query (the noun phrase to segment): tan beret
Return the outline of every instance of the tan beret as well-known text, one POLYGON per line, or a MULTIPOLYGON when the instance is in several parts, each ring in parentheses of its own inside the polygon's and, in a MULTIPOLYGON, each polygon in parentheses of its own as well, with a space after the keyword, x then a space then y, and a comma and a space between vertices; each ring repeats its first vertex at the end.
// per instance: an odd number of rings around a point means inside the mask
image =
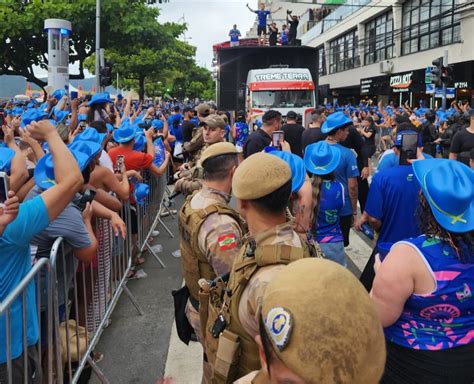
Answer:
POLYGON ((208 115, 210 112, 210 106, 207 104, 201 104, 196 107, 196 111, 199 115, 203 116, 204 115, 208 115))
POLYGON ((256 153, 243 161, 237 169, 234 175, 232 186, 233 192, 236 197, 242 200, 254 200, 266 196, 280 188, 291 179, 291 171, 286 162, 275 156, 265 153, 256 153))
POLYGON ((293 372, 302 377, 308 384, 325 383, 356 383, 365 384, 378 383, 383 373, 386 355, 383 330, 373 302, 364 288, 351 272, 336 263, 327 260, 310 258, 296 261, 285 267, 275 275, 266 288, 262 303, 262 316, 267 334, 279 359, 293 372))
POLYGON ((200 124, 200 126, 205 125, 212 129, 217 128, 225 129, 226 123, 224 119, 220 116, 216 114, 212 114, 205 118, 200 124))
POLYGON ((221 155, 229 154, 233 154, 237 155, 237 151, 234 145, 230 143, 224 142, 220 142, 211 145, 203 151, 203 152, 200 158, 200 163, 203 164, 207 159, 221 155))

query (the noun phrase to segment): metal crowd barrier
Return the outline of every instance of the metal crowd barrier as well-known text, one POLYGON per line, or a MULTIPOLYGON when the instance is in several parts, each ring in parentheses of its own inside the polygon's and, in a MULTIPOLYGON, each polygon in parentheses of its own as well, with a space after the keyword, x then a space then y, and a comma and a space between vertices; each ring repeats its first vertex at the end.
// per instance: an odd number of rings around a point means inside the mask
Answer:
POLYGON ((47 372, 42 376, 47 378, 48 383, 53 383, 53 349, 48 346, 52 346, 53 325, 52 321, 53 315, 51 303, 52 299, 49 281, 51 277, 49 260, 45 259, 40 259, 20 282, 0 304, 0 322, 5 328, 5 344, 0 347, 5 352, 6 362, 1 363, 0 383, 16 384, 20 382, 31 383, 29 378, 33 372, 28 372, 29 362, 29 348, 35 348, 37 353, 37 361, 39 368, 44 367, 47 372), (31 285, 36 288, 33 292, 35 301, 35 322, 38 329, 39 339, 35 345, 28 345, 28 320, 27 291, 32 289, 31 285), (18 336, 22 339, 22 354, 12 359, 12 344, 17 342, 18 336), (14 363, 16 359, 22 360, 22 378, 18 377, 18 370, 13 374, 14 363), (11 324, 11 312, 21 311, 21 323, 11 324), (12 336, 12 327, 21 327, 20 335, 12 336), (46 292, 46 298, 42 297, 41 292, 46 292), (42 308, 44 304, 46 309, 42 314, 42 308), (45 278, 40 277, 44 273, 45 278), (42 303, 45 298, 46 303, 42 303))
POLYGON ((138 246, 140 253, 146 249, 155 258, 162 268, 165 268, 165 264, 153 249, 150 244, 150 240, 158 224, 162 226, 172 239, 174 235, 161 218, 161 214, 165 211, 174 219, 174 213, 170 209, 169 198, 171 194, 167 186, 167 176, 156 177, 145 171, 142 175, 143 179, 142 183, 148 184, 150 188, 149 195, 142 204, 136 204, 138 223, 138 246))
MULTIPOLYGON (((0 305, 0 324, 4 321, 6 332, 6 378, 2 379, 2 366, 0 362, 0 384, 15 384, 20 381, 28 384, 28 354, 27 329, 26 291, 29 285, 34 283, 36 287, 36 304, 35 313, 39 327, 40 339, 35 347, 38 351, 40 365, 43 369, 43 382, 52 383, 76 383, 80 380, 86 366, 90 367, 102 383, 110 383, 97 365, 95 358, 94 351, 104 330, 109 324, 112 313, 122 293, 127 295, 139 314, 143 316, 143 311, 134 296, 127 287, 128 275, 132 266, 133 249, 131 211, 131 204, 127 201, 123 206, 121 216, 127 227, 126 238, 115 237, 110 224, 107 220, 96 219, 94 231, 99 245, 95 258, 88 264, 79 261, 74 257, 73 252, 61 238, 56 239, 52 247, 49 260, 45 258, 38 260, 30 271, 19 284, 0 305), (25 366, 21 381, 13 380, 12 340, 11 327, 22 327, 22 358, 25 366), (22 299, 22 311, 23 315, 21 324, 11 324, 11 310, 16 301, 22 299)), ((140 251, 146 249, 155 257, 162 267, 166 266, 152 249, 149 242, 154 230, 158 224, 162 225, 171 237, 175 237, 161 219, 163 210, 173 217, 173 212, 169 209, 171 194, 166 185, 167 180, 165 176, 157 178, 145 173, 143 182, 150 185, 150 193, 144 204, 136 206, 138 222, 138 243, 140 251)))
POLYGON ((127 201, 122 211, 122 216, 127 226, 127 234, 125 239, 113 235, 110 223, 106 220, 96 219, 95 232, 98 242, 98 248, 96 256, 93 261, 88 264, 77 262, 71 251, 67 249, 62 238, 58 238, 54 244, 50 255, 51 272, 54 284, 52 285, 54 329, 55 335, 55 360, 61 363, 57 373, 58 382, 77 383, 85 367, 89 365, 102 383, 108 383, 107 378, 97 365, 95 359, 94 351, 104 330, 109 324, 111 315, 123 291, 128 296, 140 315, 143 315, 143 311, 127 286, 128 276, 132 263, 132 249, 130 205, 127 201))

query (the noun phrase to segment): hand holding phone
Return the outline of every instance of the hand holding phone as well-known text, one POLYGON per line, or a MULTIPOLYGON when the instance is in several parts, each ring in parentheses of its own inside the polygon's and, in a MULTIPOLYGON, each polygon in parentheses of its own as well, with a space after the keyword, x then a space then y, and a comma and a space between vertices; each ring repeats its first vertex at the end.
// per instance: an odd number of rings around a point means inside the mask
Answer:
POLYGON ((123 174, 125 170, 124 167, 124 155, 118 155, 116 161, 114 168, 114 173, 117 174, 123 174))
POLYGON ((402 135, 401 141, 401 145, 399 163, 401 165, 408 165, 411 163, 407 160, 412 160, 417 158, 418 140, 418 133, 410 134, 406 133, 402 135))
POLYGON ((280 150, 282 149, 282 142, 284 139, 284 131, 274 131, 272 134, 272 146, 280 150))
POLYGON ((5 202, 8 198, 9 182, 8 175, 4 172, 0 172, 0 207, 4 207, 5 206, 5 202))

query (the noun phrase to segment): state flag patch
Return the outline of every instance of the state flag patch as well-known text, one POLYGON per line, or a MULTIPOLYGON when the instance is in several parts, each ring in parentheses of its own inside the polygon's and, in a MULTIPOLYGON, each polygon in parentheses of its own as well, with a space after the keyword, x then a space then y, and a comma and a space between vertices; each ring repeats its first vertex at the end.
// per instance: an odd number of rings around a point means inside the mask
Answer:
POLYGON ((222 251, 229 250, 234 248, 237 246, 237 242, 236 235, 233 233, 227 233, 229 234, 225 234, 218 237, 218 242, 219 246, 222 251))

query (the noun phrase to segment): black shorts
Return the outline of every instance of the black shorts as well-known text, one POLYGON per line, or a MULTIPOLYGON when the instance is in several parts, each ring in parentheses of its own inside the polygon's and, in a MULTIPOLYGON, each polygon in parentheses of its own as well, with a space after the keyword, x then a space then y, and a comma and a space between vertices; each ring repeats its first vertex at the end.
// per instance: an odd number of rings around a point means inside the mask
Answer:
MULTIPOLYGON (((27 350, 27 355, 28 373, 27 384, 42 384, 42 369, 39 363, 39 357, 38 350, 37 346, 30 346, 27 350)), ((12 383, 23 383, 24 379, 23 375, 25 371, 23 354, 17 358, 12 361, 12 383)), ((7 370, 7 363, 2 363, 4 364, 0 364, 0 383, 8 383, 7 370)))
POLYGON ((352 224, 353 216, 351 215, 349 216, 340 216, 340 222, 341 230, 343 235, 344 245, 346 248, 349 244, 349 237, 350 231, 352 224))
POLYGON ((257 31, 257 35, 260 36, 262 34, 266 35, 267 34, 267 30, 266 26, 258 26, 257 31))
POLYGON ((139 209, 135 206, 131 206, 131 211, 130 209, 131 215, 130 214, 131 222, 131 231, 132 235, 134 235, 138 234, 138 222, 137 209, 139 209))

